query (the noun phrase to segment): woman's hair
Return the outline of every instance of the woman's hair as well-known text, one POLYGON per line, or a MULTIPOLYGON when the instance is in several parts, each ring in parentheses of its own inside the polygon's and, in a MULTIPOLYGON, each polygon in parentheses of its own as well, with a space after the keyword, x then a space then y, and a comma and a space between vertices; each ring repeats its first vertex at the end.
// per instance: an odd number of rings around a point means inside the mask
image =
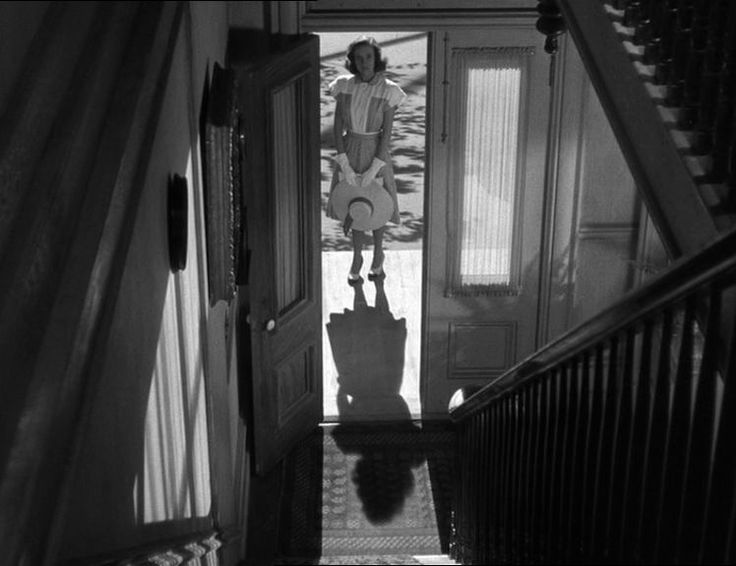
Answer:
POLYGON ((387 66, 387 59, 381 57, 381 49, 378 43, 373 37, 365 36, 360 36, 348 45, 347 58, 345 62, 345 66, 348 71, 353 74, 358 74, 358 71, 355 65, 354 54, 356 49, 362 45, 370 45, 374 50, 374 71, 377 72, 384 71, 387 66))

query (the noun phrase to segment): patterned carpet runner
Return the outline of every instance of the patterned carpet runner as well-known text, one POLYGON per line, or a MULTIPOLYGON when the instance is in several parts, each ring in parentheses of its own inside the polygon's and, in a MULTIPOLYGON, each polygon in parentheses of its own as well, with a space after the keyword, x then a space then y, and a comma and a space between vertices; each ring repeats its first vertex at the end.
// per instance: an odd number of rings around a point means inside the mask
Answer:
POLYGON ((422 564, 421 555, 445 555, 448 549, 454 444, 454 435, 444 427, 408 423, 404 425, 339 425, 322 428, 297 447, 286 460, 279 547, 279 564, 422 564))

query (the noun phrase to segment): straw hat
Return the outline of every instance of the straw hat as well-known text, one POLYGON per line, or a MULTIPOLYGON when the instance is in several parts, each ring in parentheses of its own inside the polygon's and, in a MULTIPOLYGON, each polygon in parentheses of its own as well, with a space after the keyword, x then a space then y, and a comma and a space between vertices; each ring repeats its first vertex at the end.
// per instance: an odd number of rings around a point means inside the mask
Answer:
POLYGON ((344 221, 349 211, 353 221, 351 228, 362 231, 371 231, 380 228, 386 224, 392 216, 394 207, 392 198, 382 185, 382 178, 372 180, 366 187, 349 184, 346 180, 340 181, 332 191, 329 198, 331 206, 338 217, 344 221))

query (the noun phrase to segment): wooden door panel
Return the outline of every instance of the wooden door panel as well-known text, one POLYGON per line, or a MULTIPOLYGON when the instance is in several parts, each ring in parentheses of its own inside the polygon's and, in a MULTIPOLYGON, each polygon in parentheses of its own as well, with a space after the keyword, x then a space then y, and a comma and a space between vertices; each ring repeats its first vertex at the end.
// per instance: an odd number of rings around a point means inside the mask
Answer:
MULTIPOLYGON (((430 182, 428 214, 427 300, 425 356, 426 379, 422 404, 425 415, 430 417, 446 415, 448 401, 456 389, 471 385, 483 385, 504 372, 535 349, 538 301, 538 290, 549 89, 547 84, 549 57, 543 50, 543 36, 537 32, 532 18, 527 22, 500 23, 481 29, 437 32, 432 41, 431 124, 430 140, 433 158, 428 165, 430 182), (470 82, 461 84, 457 61, 468 54, 466 61, 512 53, 519 54, 518 90, 509 87, 517 104, 518 130, 510 147, 516 147, 514 186, 514 205, 504 210, 512 219, 512 244, 503 252, 508 259, 508 277, 500 284, 475 285, 472 271, 467 278, 472 282, 463 287, 457 271, 463 263, 458 251, 465 242, 464 223, 491 216, 476 206, 464 206, 459 193, 459 180, 485 189, 478 177, 468 176, 464 162, 469 154, 480 155, 479 146, 469 146, 458 106, 472 101, 470 82)), ((474 158, 488 173, 488 184, 494 182, 494 166, 497 154, 474 158)), ((501 119, 498 125, 490 123, 482 125, 481 139, 485 140, 493 128, 504 126, 501 119)), ((474 96, 481 92, 484 108, 494 103, 495 89, 489 99, 475 85, 474 96)), ((476 76, 488 72, 482 61, 476 76)), ((479 129, 476 122, 468 121, 468 128, 479 129)))
POLYGON ((253 366, 251 383, 253 447, 256 473, 265 473, 288 452, 291 447, 319 424, 322 418, 320 257, 319 190, 319 97, 318 36, 303 36, 284 40, 276 50, 258 59, 234 63, 245 153, 242 169, 249 254, 251 260, 248 299, 253 366))

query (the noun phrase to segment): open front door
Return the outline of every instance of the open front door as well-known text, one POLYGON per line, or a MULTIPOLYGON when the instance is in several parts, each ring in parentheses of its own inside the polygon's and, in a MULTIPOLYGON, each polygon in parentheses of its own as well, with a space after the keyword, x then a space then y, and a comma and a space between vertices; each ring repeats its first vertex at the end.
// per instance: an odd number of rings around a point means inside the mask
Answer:
POLYGON ((436 33, 433 39, 432 117, 429 210, 427 238, 427 333, 425 347, 426 379, 422 404, 426 416, 446 416, 449 399, 455 390, 468 385, 484 385, 535 350, 538 299, 545 160, 549 97, 549 57, 542 48, 544 37, 535 30, 533 17, 527 24, 516 21, 494 25, 477 30, 467 29, 436 33))
POLYGON ((256 474, 265 473, 288 452, 290 448, 318 425, 322 418, 321 311, 319 132, 319 60, 318 37, 312 35, 283 40, 271 53, 245 63, 233 62, 241 121, 242 171, 248 265, 249 324, 252 350, 252 429, 256 474))

